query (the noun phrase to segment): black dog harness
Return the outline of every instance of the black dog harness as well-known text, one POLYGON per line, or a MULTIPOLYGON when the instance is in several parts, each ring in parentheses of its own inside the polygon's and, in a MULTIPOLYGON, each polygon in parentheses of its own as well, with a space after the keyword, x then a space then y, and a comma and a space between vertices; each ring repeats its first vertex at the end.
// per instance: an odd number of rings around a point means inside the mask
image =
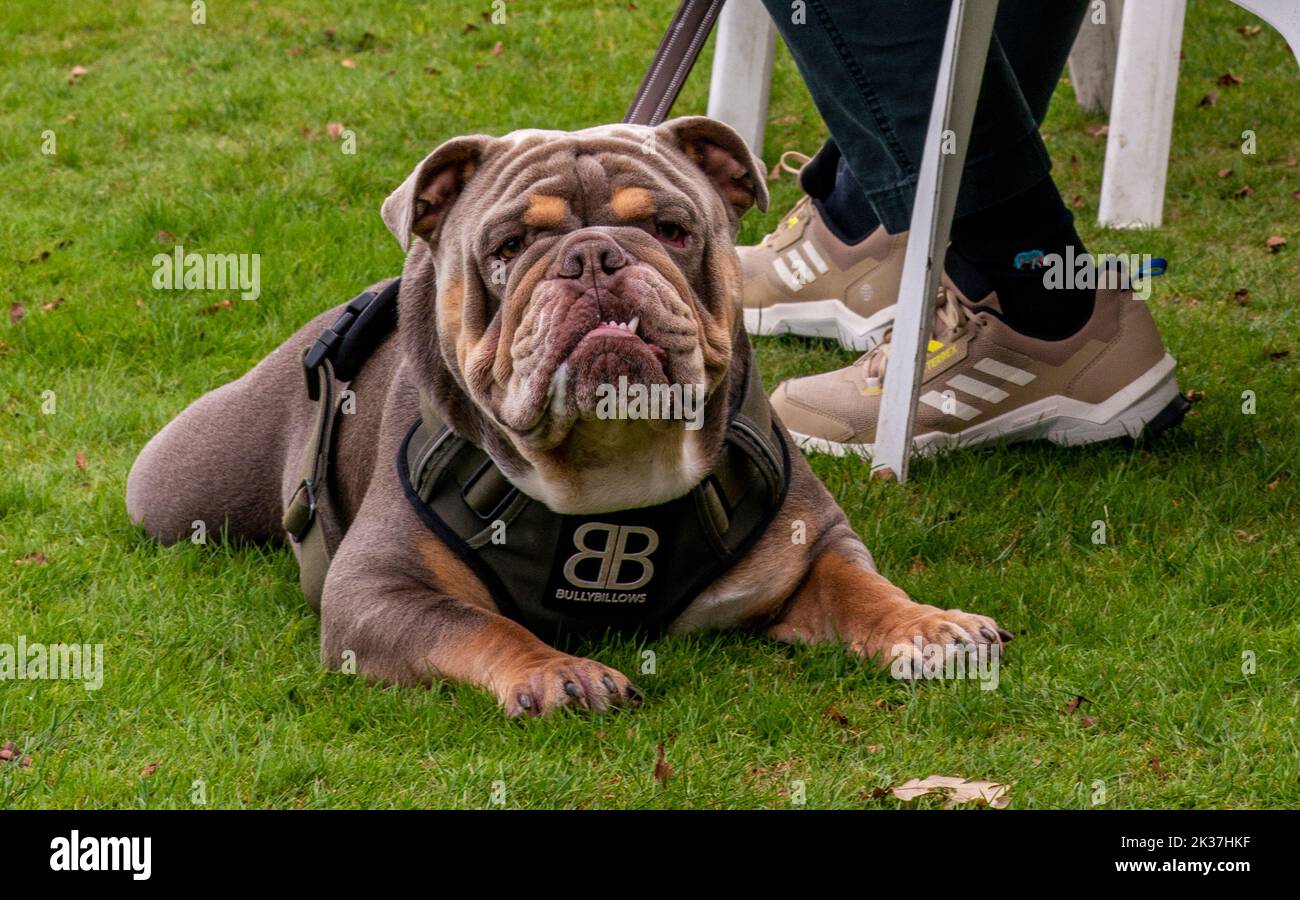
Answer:
MULTIPOLYGON (((661 631, 709 585, 733 566, 766 530, 784 500, 789 480, 790 453, 774 421, 751 354, 743 360, 745 387, 730 411, 723 445, 713 470, 684 496, 656 506, 587 515, 558 514, 512 485, 486 452, 449 429, 424 401, 399 450, 396 471, 407 496, 421 519, 488 587, 500 611, 546 639, 562 632, 661 631)), ((333 380, 349 380, 394 324, 397 281, 378 294, 366 293, 356 298, 304 356, 310 397, 320 405, 301 484, 285 515, 284 527, 300 544, 303 592, 319 606, 320 587, 338 540, 323 532, 318 513, 327 497, 329 450, 333 432, 333 380)))

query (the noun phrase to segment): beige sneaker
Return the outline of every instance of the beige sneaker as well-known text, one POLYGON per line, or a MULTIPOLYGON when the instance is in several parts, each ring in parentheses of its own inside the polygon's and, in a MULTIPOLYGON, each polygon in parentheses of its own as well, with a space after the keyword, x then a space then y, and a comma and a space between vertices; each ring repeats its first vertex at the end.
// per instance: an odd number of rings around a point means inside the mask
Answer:
MULTIPOLYGON (((801 336, 835 338, 847 349, 868 350, 880 344, 893 319, 906 245, 906 234, 888 235, 882 226, 856 245, 843 244, 830 230, 807 194, 757 246, 737 248, 742 263, 744 322, 749 333, 759 335, 797 334, 801 336)), ((781 157, 781 167, 797 175, 808 157, 789 151, 781 157), (800 162, 798 167, 787 162, 791 157, 800 162)))
MULTIPOLYGON (((1177 388, 1174 359, 1166 353, 1149 309, 1127 291, 1098 291, 1092 317, 1078 333, 1061 341, 1042 341, 1014 332, 986 307, 997 307, 994 294, 976 306, 947 287, 941 291, 915 419, 913 451, 919 453, 946 448, 975 446, 1000 440, 1012 442, 1044 438, 1058 444, 1073 445, 1161 431, 1179 423, 1190 405, 1177 388)), ((871 457, 890 343, 886 342, 844 369, 783 382, 772 395, 772 405, 804 450, 871 457)))

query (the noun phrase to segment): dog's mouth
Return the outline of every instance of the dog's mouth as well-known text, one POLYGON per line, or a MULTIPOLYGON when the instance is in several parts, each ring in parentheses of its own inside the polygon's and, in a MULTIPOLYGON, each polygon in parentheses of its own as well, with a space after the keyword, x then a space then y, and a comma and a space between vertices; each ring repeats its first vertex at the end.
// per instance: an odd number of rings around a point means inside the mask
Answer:
POLYGON ((602 394, 623 384, 671 384, 669 354, 643 328, 639 314, 623 320, 613 319, 598 322, 584 333, 579 333, 568 353, 563 356, 551 375, 548 390, 548 408, 553 418, 564 418, 572 412, 582 418, 598 417, 597 404, 602 394))

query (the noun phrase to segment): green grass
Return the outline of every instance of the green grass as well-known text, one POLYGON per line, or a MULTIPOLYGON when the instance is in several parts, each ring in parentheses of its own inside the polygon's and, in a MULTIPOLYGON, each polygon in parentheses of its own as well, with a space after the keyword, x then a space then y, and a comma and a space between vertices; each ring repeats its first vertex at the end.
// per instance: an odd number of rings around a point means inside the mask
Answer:
MULTIPOLYGON (((28 311, 17 325, 0 318, 0 640, 103 642, 107 680, 96 693, 69 682, 0 682, 0 734, 33 758, 29 768, 0 764, 0 806, 191 807, 195 780, 203 780, 209 807, 486 807, 499 780, 509 807, 781 807, 801 780, 810 807, 890 807, 872 789, 938 772, 1010 782, 1015 807, 1087 807, 1103 781, 1107 807, 1275 807, 1300 803, 1297 727, 1299 444, 1297 314, 1300 122, 1295 61, 1275 33, 1237 34, 1253 17, 1218 0, 1191 3, 1163 229, 1149 233, 1105 232, 1094 227, 1104 145, 1064 84, 1044 130, 1059 182, 1093 251, 1160 254, 1171 261, 1151 303, 1186 387, 1204 395, 1181 429, 1151 446, 1023 447, 967 452, 918 463, 907 486, 873 484, 853 461, 813 462, 891 577, 919 599, 986 612, 1019 634, 993 692, 968 684, 902 685, 833 649, 795 650, 735 633, 656 642, 657 675, 640 674, 641 647, 624 641, 584 649, 631 674, 649 694, 642 709, 609 717, 506 722, 489 696, 472 688, 384 689, 319 670, 317 622, 298 594, 289 550, 153 546, 129 525, 123 506, 124 478, 139 447, 194 397, 242 373, 310 316, 399 268, 402 255, 377 215, 379 203, 428 149, 449 136, 530 126, 573 128, 620 118, 673 4, 516 0, 505 28, 483 21, 490 3, 304 2, 208 5, 208 24, 190 25, 188 3, 8 2, 0 24, 0 227, 5 298, 28 311), (205 315, 222 294, 151 290, 152 256, 178 242, 193 251, 261 253, 262 298, 205 315), (330 121, 356 131, 356 156, 322 134, 330 121), (661 786, 652 775, 660 742, 675 773, 661 786), (1240 153, 1242 130, 1257 132, 1258 154, 1240 153), (1258 414, 1241 414, 1242 391, 1257 393, 1258 414), (44 129, 56 132, 57 155, 39 152, 44 129), (1108 522, 1109 543, 1090 542, 1096 519, 1108 522), (1292 246, 1272 255, 1267 236, 1286 236, 1292 246), (1228 70, 1243 76, 1240 87, 1214 86, 1228 70), (1072 716, 1062 710, 1078 694, 1091 701, 1072 716), (41 412, 44 391, 54 391, 56 412, 41 412), (1254 653, 1256 673, 1242 674, 1243 652, 1254 653), (74 86, 66 78, 74 64, 89 70, 74 86), (39 551, 45 564, 13 563, 39 551)), ((766 156, 817 146, 824 129, 783 49, 774 80, 766 156)), ((795 338, 758 344, 767 383, 848 362, 850 354, 795 338)), ((796 197, 789 177, 775 183, 773 210, 746 218, 741 241, 754 242, 796 197)), ((679 100, 678 112, 704 110, 704 66, 679 100)))

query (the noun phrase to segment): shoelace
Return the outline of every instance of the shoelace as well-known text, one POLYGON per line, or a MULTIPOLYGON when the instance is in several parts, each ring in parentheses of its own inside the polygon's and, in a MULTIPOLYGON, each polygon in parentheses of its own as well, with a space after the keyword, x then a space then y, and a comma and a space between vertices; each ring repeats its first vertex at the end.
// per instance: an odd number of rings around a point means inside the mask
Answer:
MULTIPOLYGON (((944 338, 948 344, 965 331, 968 323, 974 320, 970 307, 956 294, 941 286, 937 292, 934 325, 932 333, 934 339, 944 338)), ((867 388, 878 388, 882 386, 892 341, 892 325, 886 332, 880 344, 860 357, 852 365, 863 367, 863 374, 867 388)))
MULTIPOLYGON (((804 218, 806 210, 811 201, 810 196, 804 195, 789 212, 784 215, 777 230, 764 236, 759 246, 766 246, 769 240, 781 231, 793 227, 792 222, 796 223, 804 218)), ((791 150, 783 152, 777 164, 777 168, 792 175, 797 178, 803 169, 812 158, 800 152, 791 150), (795 160, 794 165, 788 160, 795 160)))

